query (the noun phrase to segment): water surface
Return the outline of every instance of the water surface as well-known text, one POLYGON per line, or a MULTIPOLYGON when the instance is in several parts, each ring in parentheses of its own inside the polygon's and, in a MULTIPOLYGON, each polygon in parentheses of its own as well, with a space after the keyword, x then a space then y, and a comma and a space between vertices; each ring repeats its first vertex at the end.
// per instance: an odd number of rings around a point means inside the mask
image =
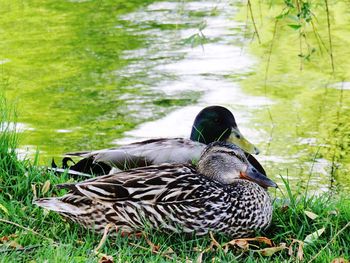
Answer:
MULTIPOLYGON (((261 149, 262 154, 258 157, 272 178, 281 183, 280 176, 289 177, 294 188, 307 186, 314 191, 327 191, 336 184, 345 189, 349 187, 349 137, 349 78, 347 70, 330 80, 328 64, 319 63, 325 59, 316 57, 313 61, 305 63, 303 72, 299 70, 299 61, 295 48, 282 38, 275 46, 266 80, 266 55, 271 39, 271 23, 268 19, 259 21, 263 44, 259 45, 247 37, 251 31, 242 15, 245 9, 241 4, 230 1, 107 1, 100 3, 89 1, 34 1, 26 3, 7 1, 1 10, 0 24, 6 29, 0 33, 5 41, 0 44, 1 84, 9 97, 18 102, 20 127, 22 131, 21 152, 30 156, 38 149, 41 163, 48 164, 52 157, 59 158, 63 152, 104 148, 149 138, 189 136, 192 122, 199 110, 208 105, 219 104, 231 109, 242 132, 261 149)), ((271 10, 262 4, 262 12, 269 15, 271 10)), ((345 52, 345 45, 338 48, 345 52)))

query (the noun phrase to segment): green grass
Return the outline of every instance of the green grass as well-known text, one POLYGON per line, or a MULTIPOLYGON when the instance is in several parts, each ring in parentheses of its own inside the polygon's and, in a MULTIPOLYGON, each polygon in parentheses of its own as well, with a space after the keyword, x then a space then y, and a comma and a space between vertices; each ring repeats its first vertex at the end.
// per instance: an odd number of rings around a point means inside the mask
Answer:
MULTIPOLYGON (((42 168, 36 165, 36 161, 22 160, 18 158, 15 151, 18 141, 17 135, 8 123, 15 120, 14 110, 9 110, 4 99, 1 104, 1 115, 0 151, 1 155, 0 170, 0 262, 98 262, 102 256, 94 254, 93 250, 101 240, 100 236, 64 219, 52 212, 48 213, 42 209, 31 204, 35 197, 62 195, 64 191, 55 189, 54 185, 70 180, 67 176, 58 177, 42 168)), ((285 184, 280 195, 284 198, 276 199, 272 225, 266 232, 259 235, 271 238, 276 246, 285 243, 288 248, 294 239, 303 241, 309 235, 320 229, 324 228, 325 232, 309 244, 305 244, 303 250, 304 259, 308 261, 317 256, 313 262, 329 262, 336 258, 343 257, 349 259, 350 229, 350 199, 340 196, 333 196, 327 193, 319 196, 308 196, 303 189, 294 191, 289 188, 288 181, 281 178, 285 184), (305 211, 312 212, 319 216, 313 220, 306 215, 305 211)), ((152 252, 151 247, 145 238, 109 238, 100 252, 113 257, 114 262, 156 262, 173 261, 184 262, 188 259, 194 261, 234 262, 239 261, 254 262, 258 260, 262 262, 295 262, 297 258, 297 251, 298 243, 293 245, 293 255, 289 256, 287 248, 275 253, 270 257, 264 256, 256 250, 264 249, 266 245, 255 243, 247 250, 243 250, 237 247, 232 247, 227 251, 217 247, 211 250, 206 250, 212 242, 210 237, 191 237, 178 234, 170 235, 148 231, 148 239, 154 244, 160 246, 158 252, 152 252)), ((214 235, 221 245, 231 240, 227 237, 214 235)))

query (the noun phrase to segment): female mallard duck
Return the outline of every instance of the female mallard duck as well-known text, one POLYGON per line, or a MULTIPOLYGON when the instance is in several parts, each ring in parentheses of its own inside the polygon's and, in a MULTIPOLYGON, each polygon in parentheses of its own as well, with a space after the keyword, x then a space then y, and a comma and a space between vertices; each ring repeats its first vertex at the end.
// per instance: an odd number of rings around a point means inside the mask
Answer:
MULTIPOLYGON (((84 152, 68 153, 69 156, 79 156, 84 158, 69 168, 78 172, 97 175, 108 174, 113 166, 121 170, 163 163, 190 163, 199 159, 201 153, 207 144, 216 141, 228 141, 238 146, 247 152, 248 159, 253 165, 257 169, 262 173, 265 174, 264 170, 257 160, 249 154, 255 154, 259 153, 258 149, 243 137, 238 128, 233 114, 226 108, 219 106, 211 106, 204 108, 196 117, 192 129, 190 139, 178 138, 170 138, 152 139, 134 143, 116 148, 107 149, 88 152, 84 152)), ((69 158, 65 158, 63 168, 67 168, 66 162, 69 158)))
POLYGON ((258 172, 248 161, 244 153, 239 147, 223 142, 214 142, 207 146, 200 158, 196 167, 190 164, 164 164, 156 166, 150 166, 98 177, 75 184, 66 184, 60 185, 61 188, 70 189, 69 193, 61 197, 46 198, 38 199, 34 203, 40 206, 57 212, 88 228, 103 232, 106 226, 112 224, 124 233, 132 233, 148 228, 174 232, 195 233, 199 235, 204 235, 210 231, 223 233, 235 237, 242 237, 250 235, 269 226, 272 214, 272 207, 270 198, 265 188, 277 186, 273 181, 258 172))

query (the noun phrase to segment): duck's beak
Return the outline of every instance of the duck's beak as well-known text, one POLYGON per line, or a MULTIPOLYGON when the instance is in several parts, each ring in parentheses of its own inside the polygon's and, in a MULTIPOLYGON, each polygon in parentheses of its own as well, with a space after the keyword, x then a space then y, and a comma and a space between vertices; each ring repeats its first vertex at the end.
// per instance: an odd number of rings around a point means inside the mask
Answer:
POLYGON ((277 184, 270 179, 269 178, 258 171, 250 164, 249 163, 248 170, 247 168, 246 172, 241 172, 240 174, 240 178, 249 180, 254 182, 265 188, 269 187, 273 187, 277 188, 278 187, 277 184))
POLYGON ((241 133, 237 127, 233 127, 231 131, 231 133, 228 139, 228 141, 236 145, 248 153, 253 154, 259 154, 260 150, 256 147, 246 139, 244 137, 241 133))

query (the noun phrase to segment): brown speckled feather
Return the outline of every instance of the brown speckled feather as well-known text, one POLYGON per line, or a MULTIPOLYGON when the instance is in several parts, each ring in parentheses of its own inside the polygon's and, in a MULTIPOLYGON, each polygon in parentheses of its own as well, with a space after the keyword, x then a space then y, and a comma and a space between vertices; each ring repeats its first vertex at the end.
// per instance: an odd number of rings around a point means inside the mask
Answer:
POLYGON ((151 166, 99 177, 75 184, 60 185, 70 190, 68 194, 59 198, 46 198, 37 200, 36 204, 53 210, 89 228, 93 228, 97 231, 102 231, 107 223, 112 222, 122 230, 128 232, 140 231, 147 226, 158 229, 190 233, 195 232, 200 235, 213 231, 227 234, 233 237, 240 237, 250 235, 255 231, 266 228, 271 220, 272 209, 270 199, 266 191, 258 185, 250 181, 237 179, 233 184, 227 185, 198 174, 193 166, 181 164, 165 164, 158 166, 151 166))

